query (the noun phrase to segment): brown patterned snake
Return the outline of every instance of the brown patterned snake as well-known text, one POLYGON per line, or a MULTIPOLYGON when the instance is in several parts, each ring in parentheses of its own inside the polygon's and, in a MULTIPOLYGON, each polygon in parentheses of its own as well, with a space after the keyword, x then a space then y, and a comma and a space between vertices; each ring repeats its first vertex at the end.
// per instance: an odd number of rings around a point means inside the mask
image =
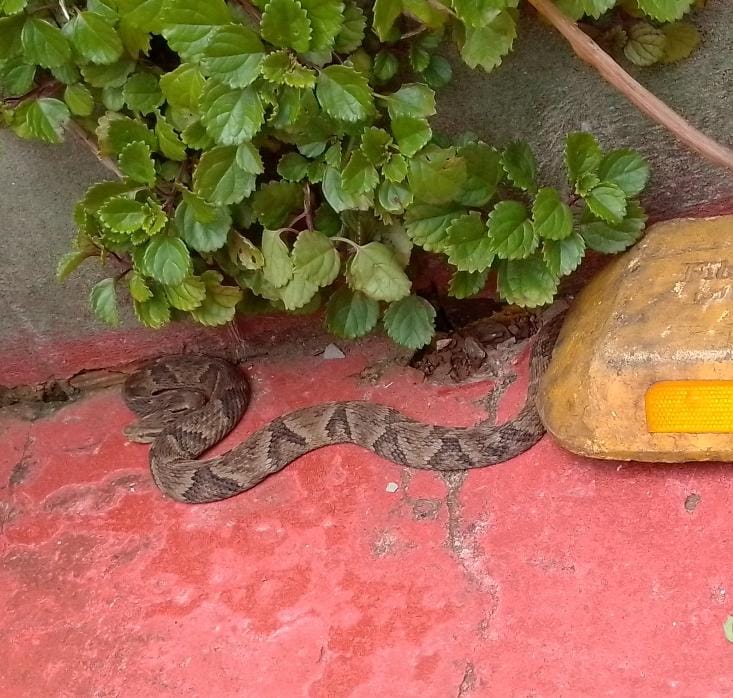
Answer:
POLYGON ((506 461, 532 447, 545 432, 534 404, 538 382, 548 363, 562 322, 562 313, 545 323, 535 337, 530 359, 530 378, 526 403, 516 418, 497 427, 488 419, 473 426, 462 428, 438 426, 416 421, 389 407, 361 401, 335 402, 302 408, 271 421, 228 452, 204 461, 195 459, 226 436, 239 421, 248 404, 250 393, 247 381, 235 366, 219 359, 191 355, 164 357, 129 377, 123 389, 124 401, 141 418, 125 431, 130 440, 151 442, 150 465, 155 484, 169 497, 185 503, 213 502, 244 492, 304 454, 331 444, 352 443, 368 449, 386 459, 408 467, 446 471, 470 469, 506 461))

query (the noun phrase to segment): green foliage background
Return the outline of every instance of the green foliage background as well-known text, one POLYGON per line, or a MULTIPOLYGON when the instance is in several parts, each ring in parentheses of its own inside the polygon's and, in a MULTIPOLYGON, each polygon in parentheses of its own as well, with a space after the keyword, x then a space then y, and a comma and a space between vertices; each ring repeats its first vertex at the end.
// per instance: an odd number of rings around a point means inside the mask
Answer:
MULTIPOLYGON (((350 0, 103 0, 86 1, 0 0, 0 85, 2 122, 19 136, 58 144, 71 118, 96 137, 100 153, 114 162, 123 178, 93 186, 75 208, 75 247, 59 264, 60 279, 92 257, 113 268, 114 275, 93 286, 91 308, 105 323, 118 323, 118 292, 126 288, 140 322, 155 329, 183 316, 212 327, 230 322, 237 312, 313 312, 323 303, 328 330, 347 338, 360 337, 382 324, 390 338, 413 349, 427 344, 433 335, 435 308, 411 292, 410 259, 414 247, 443 255, 453 270, 450 294, 462 299, 480 292, 495 271, 499 295, 508 302, 532 308, 553 300, 560 278, 576 269, 588 248, 607 253, 621 252, 641 236, 647 219, 637 199, 648 179, 648 164, 632 150, 604 152, 590 133, 569 134, 566 145, 567 191, 541 185, 533 154, 524 142, 497 147, 468 136, 451 143, 432 131, 430 119, 435 113, 435 91, 451 80, 451 65, 440 49, 451 40, 468 66, 493 71, 512 48, 517 32, 518 0, 379 0, 365 7, 350 0)), ((694 27, 679 20, 694 6, 691 0, 557 0, 572 18, 599 18, 588 30, 605 47, 640 65, 679 60, 690 54, 700 40, 694 27)))

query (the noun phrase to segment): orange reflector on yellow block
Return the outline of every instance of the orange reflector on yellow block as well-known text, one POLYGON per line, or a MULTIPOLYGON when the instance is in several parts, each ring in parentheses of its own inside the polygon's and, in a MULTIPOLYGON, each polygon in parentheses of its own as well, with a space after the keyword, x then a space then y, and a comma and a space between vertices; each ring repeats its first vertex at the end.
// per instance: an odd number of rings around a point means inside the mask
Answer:
POLYGON ((645 408, 648 431, 652 433, 733 433, 733 381, 717 380, 679 380, 677 381, 664 381, 653 384, 647 391, 645 397, 645 408))

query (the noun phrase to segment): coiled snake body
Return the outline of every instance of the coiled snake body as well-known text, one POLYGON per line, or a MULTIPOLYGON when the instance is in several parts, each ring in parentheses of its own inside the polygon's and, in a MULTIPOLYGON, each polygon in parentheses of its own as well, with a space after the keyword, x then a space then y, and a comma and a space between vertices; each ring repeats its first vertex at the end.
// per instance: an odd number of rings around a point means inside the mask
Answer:
POLYGON ((335 402, 306 407, 274 419, 228 452, 204 461, 195 459, 226 436, 239 421, 248 404, 250 393, 247 381, 236 367, 220 359, 190 355, 165 357, 130 376, 123 389, 124 401, 141 418, 125 431, 130 439, 141 442, 153 441, 149 456, 152 475, 157 486, 169 497, 188 504, 218 501, 248 490, 305 453, 331 444, 350 443, 359 445, 391 461, 414 468, 448 471, 471 469, 506 461, 532 447, 545 433, 535 405, 538 382, 549 361, 562 321, 562 314, 542 326, 531 349, 529 386, 525 405, 516 418, 498 426, 486 420, 468 428, 438 426, 416 421, 389 407, 361 401, 335 402))

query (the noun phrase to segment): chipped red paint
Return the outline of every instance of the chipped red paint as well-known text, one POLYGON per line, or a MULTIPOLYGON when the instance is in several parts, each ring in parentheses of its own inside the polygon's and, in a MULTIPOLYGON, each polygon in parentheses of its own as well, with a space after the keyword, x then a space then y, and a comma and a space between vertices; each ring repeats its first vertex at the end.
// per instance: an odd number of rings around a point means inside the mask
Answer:
MULTIPOLYGON (((721 630, 731 605, 733 541, 730 531, 731 482, 728 465, 656 466, 594 462, 565 453, 547 439, 514 461, 467 474, 444 476, 399 468, 355 447, 334 447, 309 455, 248 493, 222 503, 191 507, 166 501, 151 484, 146 467, 147 447, 125 444, 120 430, 130 419, 116 389, 106 389, 32 422, 0 412, 0 633, 3 649, 0 676, 1 696, 230 696, 336 698, 344 696, 446 697, 725 696, 733 695, 732 651, 721 630), (701 497, 693 512, 684 508, 691 492, 701 497)), ((417 417, 456 425, 481 418, 480 398, 492 387, 486 383, 458 388, 429 386, 411 369, 393 368, 373 385, 359 379, 359 372, 383 356, 386 346, 377 340, 349 348, 344 360, 326 361, 311 355, 279 360, 259 358, 250 369, 255 396, 252 410, 222 448, 227 448, 266 420, 294 407, 330 399, 364 398, 393 405, 417 417)), ((517 410, 527 378, 523 361, 519 380, 507 391, 499 412, 503 419, 517 410)))

